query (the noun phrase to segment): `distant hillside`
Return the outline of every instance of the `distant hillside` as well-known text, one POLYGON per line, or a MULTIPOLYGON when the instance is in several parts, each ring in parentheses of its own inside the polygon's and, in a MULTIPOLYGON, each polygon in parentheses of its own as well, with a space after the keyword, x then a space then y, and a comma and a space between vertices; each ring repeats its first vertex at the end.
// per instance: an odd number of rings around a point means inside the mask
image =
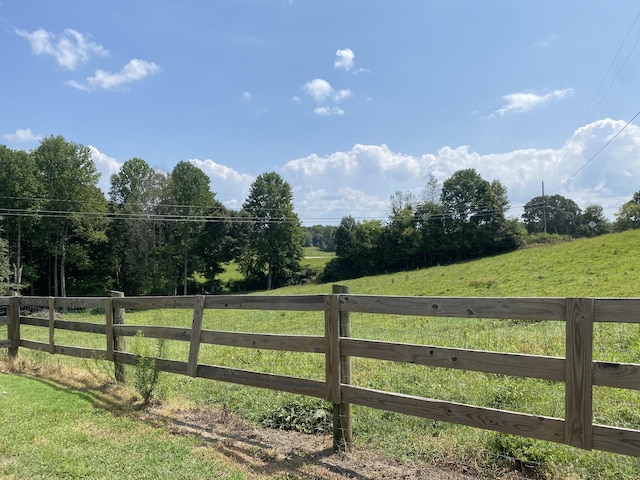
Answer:
MULTIPOLYGON (((631 230, 626 232, 606 235, 557 244, 527 247, 511 253, 448 266, 349 280, 339 283, 350 286, 352 293, 371 294, 441 296, 535 296, 618 297, 640 297, 640 230, 631 230)), ((275 290, 273 294, 326 293, 332 287, 328 284, 291 287, 275 290)))

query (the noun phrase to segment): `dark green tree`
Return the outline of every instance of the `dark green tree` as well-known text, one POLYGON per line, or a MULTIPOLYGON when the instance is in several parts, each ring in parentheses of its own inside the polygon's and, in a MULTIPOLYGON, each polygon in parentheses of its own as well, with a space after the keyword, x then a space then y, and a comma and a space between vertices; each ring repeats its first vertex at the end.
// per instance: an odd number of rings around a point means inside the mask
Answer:
POLYGON ((107 205, 105 197, 97 186, 97 182, 100 176, 91 157, 89 148, 82 145, 66 141, 62 136, 52 136, 42 140, 40 144, 32 153, 36 168, 36 179, 43 197, 42 208, 46 213, 40 221, 34 240, 53 260, 50 274, 53 278, 53 294, 65 297, 67 293, 67 260, 80 268, 92 268, 89 253, 91 244, 106 241, 105 233, 107 205))
POLYGON ((445 215, 445 231, 448 243, 452 251, 453 258, 471 258, 496 253, 503 251, 508 242, 501 242, 501 247, 497 248, 496 239, 508 235, 505 230, 507 224, 506 215, 509 203, 506 193, 506 188, 497 180, 490 182, 484 180, 473 168, 455 172, 451 177, 443 182, 440 201, 445 215))
POLYGON ((113 273, 116 288, 125 292, 126 295, 141 295, 161 292, 159 286, 165 284, 159 264, 159 252, 167 241, 160 221, 155 219, 166 183, 166 176, 150 167, 145 161, 139 158, 132 158, 123 164, 118 173, 111 176, 110 201, 110 210, 115 215, 109 229, 109 240, 112 251, 113 273))
POLYGON ((412 194, 398 191, 390 199, 390 203, 391 209, 388 222, 385 228, 385 259, 388 269, 393 270, 415 268, 420 244, 420 235, 417 229, 417 224, 415 212, 418 203, 412 194))
POLYGON ((559 195, 552 195, 550 196, 538 196, 531 199, 524 207, 524 211, 522 218, 528 233, 541 233, 545 232, 545 220, 546 222, 546 233, 565 235, 576 235, 581 214, 581 211, 577 204, 572 200, 559 195))
POLYGON ((593 204, 586 207, 582 212, 578 221, 577 236, 583 237, 587 237, 600 235, 611 232, 611 223, 604 214, 602 205, 593 204))
MULTIPOLYGON (((182 279, 182 291, 185 296, 188 292, 188 279, 193 277, 193 273, 200 271, 203 267, 199 248, 202 242, 201 238, 205 231, 206 217, 221 206, 216 200, 214 194, 210 189, 208 176, 200 169, 189 162, 181 161, 174 168, 169 177, 163 207, 163 213, 172 216, 172 221, 167 225, 170 240, 168 245, 167 256, 170 263, 169 285, 172 292, 176 294, 179 283, 178 278, 182 279)), ((207 241, 218 242, 218 238, 211 238, 207 241)))
POLYGON ((616 231, 622 231, 640 228, 640 190, 633 195, 632 199, 624 203, 616 214, 616 219, 614 227, 616 231))
POLYGON ((303 251, 303 237, 300 221, 293 208, 293 194, 290 186, 278 173, 270 172, 259 175, 251 186, 250 192, 243 205, 243 211, 250 220, 246 246, 237 260, 241 270, 247 280, 264 280, 267 289, 285 285, 299 272, 303 251))
POLYGON ((31 243, 35 233, 34 229, 39 220, 38 211, 42 205, 39 183, 37 182, 35 164, 33 157, 23 150, 12 150, 0 144, 0 209, 5 212, 4 222, 9 251, 9 259, 17 273, 24 269, 24 278, 29 282, 33 282, 37 275, 37 265, 24 265, 24 250, 29 251, 31 243))

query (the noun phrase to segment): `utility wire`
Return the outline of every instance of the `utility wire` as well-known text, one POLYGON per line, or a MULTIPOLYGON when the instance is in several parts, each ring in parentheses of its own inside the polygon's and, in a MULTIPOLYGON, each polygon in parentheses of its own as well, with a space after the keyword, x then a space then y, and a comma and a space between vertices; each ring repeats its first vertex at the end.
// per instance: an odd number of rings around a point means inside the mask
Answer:
MULTIPOLYGON (((640 15, 640 10, 639 10, 635 17, 616 53, 613 58, 601 80, 590 101, 579 121, 576 129, 581 126, 591 106, 595 100, 598 94, 613 66, 629 37, 640 15)), ((598 103, 594 108, 594 111, 588 116, 586 121, 589 120, 604 98, 607 94, 611 86, 635 49, 638 44, 638 40, 627 56, 622 66, 618 70, 609 86, 600 99, 598 103)))
POLYGON ((631 119, 593 155, 575 172, 566 180, 555 189, 552 194, 558 191, 564 186, 586 167, 590 163, 610 144, 640 115, 640 111, 638 111, 631 119))

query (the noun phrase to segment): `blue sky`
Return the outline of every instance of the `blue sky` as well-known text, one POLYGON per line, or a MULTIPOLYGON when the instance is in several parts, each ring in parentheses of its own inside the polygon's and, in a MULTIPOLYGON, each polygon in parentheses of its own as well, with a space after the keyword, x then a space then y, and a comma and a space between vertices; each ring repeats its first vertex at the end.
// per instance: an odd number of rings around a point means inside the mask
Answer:
POLYGON ((336 223, 348 213, 359 219, 387 217, 389 198, 397 190, 421 196, 429 174, 442 181, 461 168, 475 168, 487 180, 499 179, 507 188, 514 216, 522 214, 522 205, 539 193, 544 180, 546 192, 573 198, 581 208, 598 202, 610 216, 640 188, 640 129, 632 122, 598 156, 592 157, 640 111, 640 22, 638 1, 537 1, 301 0, 138 1, 0 0, 0 53, 4 62, 0 75, 0 142, 11 148, 32 150, 43 137, 60 134, 70 141, 90 146, 102 177, 100 185, 107 192, 110 176, 125 161, 136 156, 167 172, 180 160, 192 161, 209 175, 217 198, 231 208, 240 208, 256 175, 270 171, 278 172, 293 186, 295 209, 305 224, 336 223))

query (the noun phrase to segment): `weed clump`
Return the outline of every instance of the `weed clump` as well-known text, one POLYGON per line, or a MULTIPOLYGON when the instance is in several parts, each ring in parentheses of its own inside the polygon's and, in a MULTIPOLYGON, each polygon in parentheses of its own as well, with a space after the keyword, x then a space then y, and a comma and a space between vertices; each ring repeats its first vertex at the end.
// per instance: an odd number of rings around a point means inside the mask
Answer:
POLYGON ((261 425, 268 428, 295 431, 310 434, 326 434, 332 432, 332 405, 315 399, 304 399, 302 400, 295 400, 280 406, 264 414, 260 420, 261 425))
POLYGON ((143 406, 149 405, 158 387, 160 378, 160 373, 156 368, 156 357, 161 358, 164 352, 165 342, 163 339, 157 339, 156 344, 155 353, 151 344, 140 341, 143 336, 141 332, 136 333, 137 342, 134 350, 137 360, 135 371, 135 375, 134 386, 137 392, 142 397, 143 406))

